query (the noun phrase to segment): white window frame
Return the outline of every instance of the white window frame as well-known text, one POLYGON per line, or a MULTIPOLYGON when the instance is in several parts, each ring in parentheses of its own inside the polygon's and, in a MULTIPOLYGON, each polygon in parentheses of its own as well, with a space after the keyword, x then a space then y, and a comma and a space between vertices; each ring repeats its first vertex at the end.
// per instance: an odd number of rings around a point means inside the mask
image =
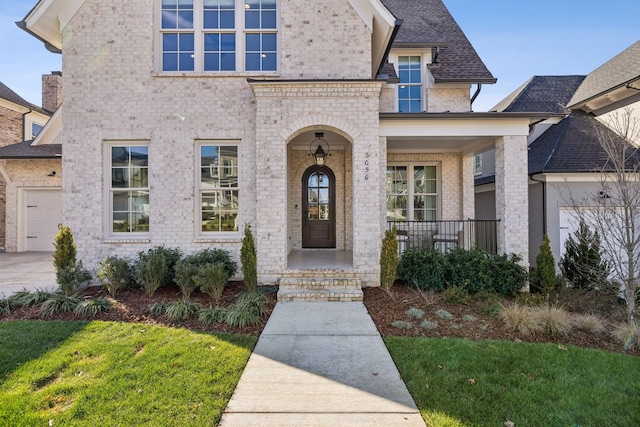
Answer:
POLYGON ((105 235, 110 239, 121 239, 125 240, 134 239, 148 239, 150 235, 150 230, 152 226, 151 191, 151 152, 150 145, 148 140, 120 140, 118 141, 106 141, 104 144, 104 170, 106 195, 105 200, 105 212, 104 225, 105 235), (113 231, 113 193, 118 191, 147 191, 149 194, 149 231, 141 232, 117 232, 113 231), (147 147, 148 151, 148 163, 147 168, 148 174, 147 187, 134 187, 126 189, 112 188, 112 147, 147 147))
POLYGON ((201 74, 208 75, 236 75, 240 73, 250 75, 277 75, 280 69, 281 41, 280 21, 281 11, 280 0, 276 0, 276 29, 245 29, 245 2, 241 0, 235 0, 235 29, 203 29, 203 19, 204 15, 203 0, 194 0, 194 24, 192 29, 162 29, 162 0, 156 0, 155 4, 156 14, 156 26, 155 37, 156 53, 155 68, 158 74, 167 75, 179 74, 197 75, 201 74), (208 33, 224 33, 236 35, 235 45, 236 65, 234 71, 222 70, 224 71, 204 70, 204 35, 208 33), (163 66, 163 33, 194 33, 194 70, 164 71, 163 66), (271 33, 276 35, 276 70, 247 71, 245 62, 246 56, 246 34, 254 33, 271 33))
POLYGON ((474 156, 474 175, 482 175, 483 171, 482 167, 482 163, 483 159, 482 158, 482 154, 478 154, 474 156))
POLYGON ((27 140, 31 140, 35 139, 37 135, 33 135, 33 124, 37 125, 42 126, 42 129, 46 125, 48 118, 41 120, 34 114, 25 114, 24 124, 23 137, 25 141, 27 140))
MULTIPOLYGON (((441 167, 440 162, 426 161, 428 162, 388 162, 387 167, 392 166, 403 166, 407 168, 407 221, 414 221, 414 198, 415 194, 414 171, 414 167, 427 166, 436 167, 436 173, 436 222, 442 219, 442 190, 441 167)), ((385 207, 386 205, 386 198, 388 194, 385 189, 385 207)), ((385 169, 385 181, 386 179, 386 168, 385 169)))
MULTIPOLYGON (((195 144, 195 192, 196 196, 195 205, 195 215, 196 235, 200 238, 213 238, 217 239, 222 238, 237 238, 241 236, 242 212, 242 190, 241 186, 242 178, 242 162, 241 145, 239 140, 198 140, 195 144), (237 149, 237 181, 236 187, 203 188, 201 180, 201 172, 203 167, 201 160, 201 148, 204 146, 235 146, 237 149), (224 189, 237 191, 238 197, 237 213, 236 222, 237 230, 233 231, 202 231, 202 207, 203 193, 224 189)), ((218 177, 221 174, 226 174, 226 170, 229 166, 223 163, 218 166, 218 177)), ((216 176, 215 172, 210 165, 209 170, 210 177, 216 176)))

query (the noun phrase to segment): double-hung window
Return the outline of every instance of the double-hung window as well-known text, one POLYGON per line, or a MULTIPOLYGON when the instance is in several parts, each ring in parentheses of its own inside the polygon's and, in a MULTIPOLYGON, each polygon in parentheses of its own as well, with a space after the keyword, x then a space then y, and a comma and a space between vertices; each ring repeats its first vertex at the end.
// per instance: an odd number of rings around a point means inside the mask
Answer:
POLYGON ((110 158, 110 172, 111 177, 109 189, 110 195, 109 199, 110 207, 110 234, 131 233, 149 233, 149 150, 147 145, 112 145, 109 150, 110 158))
POLYGON ((251 71, 277 71, 277 41, 278 15, 277 0, 161 0, 161 20, 160 41, 162 54, 161 61, 161 71, 183 71, 206 72, 214 71, 229 72, 238 70, 251 71))
POLYGON ((420 112, 423 110, 422 105, 422 75, 421 56, 398 56, 398 72, 400 82, 398 86, 398 112, 420 112))
POLYGON ((239 164, 238 145, 232 144, 216 144, 204 143, 199 146, 199 198, 201 207, 200 214, 201 233, 218 232, 237 232, 239 219, 239 164))
POLYGON ((407 165, 388 165, 386 174, 387 192, 387 219, 399 221, 409 220, 418 221, 434 221, 438 219, 438 173, 436 165, 422 164, 409 164, 407 165))

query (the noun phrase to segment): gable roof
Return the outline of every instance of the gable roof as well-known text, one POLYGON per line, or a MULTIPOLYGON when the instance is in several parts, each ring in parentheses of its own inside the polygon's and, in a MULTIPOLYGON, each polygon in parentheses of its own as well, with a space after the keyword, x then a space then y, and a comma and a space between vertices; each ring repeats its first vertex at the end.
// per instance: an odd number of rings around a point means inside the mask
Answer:
MULTIPOLYGON (((551 127, 529 146, 529 174, 569 172, 599 172, 611 170, 607 168, 608 156, 600 144, 599 133, 603 132, 614 138, 620 138, 616 133, 589 114, 579 111, 574 111, 559 123, 551 127)), ((634 151, 629 160, 629 167, 632 168, 634 164, 640 163, 640 152, 634 151)))
POLYGON ((574 75, 568 76, 534 76, 496 105, 489 111, 516 112, 538 112, 565 113, 567 104, 577 89, 584 80, 586 76, 574 75))
POLYGON ((590 73, 568 103, 569 108, 579 108, 590 111, 602 108, 601 105, 608 105, 622 99, 639 94, 640 86, 640 40, 623 51, 590 73), (593 108, 588 105, 591 100, 597 102, 593 108), (597 99, 605 96, 607 99, 597 99))
POLYGON ((45 110, 25 100, 12 90, 1 82, 0 83, 0 98, 1 98, 12 103, 31 110, 36 111, 40 113, 49 116, 52 114, 45 110))
POLYGON ((434 78, 436 83, 457 82, 472 83, 494 83, 498 80, 491 74, 457 23, 441 0, 382 0, 385 6, 399 19, 403 21, 392 46, 397 48, 408 47, 432 47, 440 49, 437 62, 427 66, 434 78))

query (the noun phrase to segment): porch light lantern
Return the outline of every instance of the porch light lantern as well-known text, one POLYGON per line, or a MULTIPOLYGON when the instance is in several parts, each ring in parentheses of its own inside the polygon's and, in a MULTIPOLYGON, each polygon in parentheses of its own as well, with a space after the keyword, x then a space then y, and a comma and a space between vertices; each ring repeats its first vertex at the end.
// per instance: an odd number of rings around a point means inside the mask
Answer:
POLYGON ((326 160, 330 155, 330 147, 328 143, 324 138, 324 132, 315 132, 315 138, 310 144, 309 155, 313 157, 316 165, 319 166, 323 166, 326 164, 326 160), (323 147, 326 146, 326 152, 323 147))

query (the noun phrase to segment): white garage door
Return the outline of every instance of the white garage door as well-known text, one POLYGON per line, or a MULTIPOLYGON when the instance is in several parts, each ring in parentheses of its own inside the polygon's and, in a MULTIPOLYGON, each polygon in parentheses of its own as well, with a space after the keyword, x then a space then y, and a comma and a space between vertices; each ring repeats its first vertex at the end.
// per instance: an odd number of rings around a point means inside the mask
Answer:
POLYGON ((62 221, 62 192, 59 190, 30 190, 25 191, 27 223, 26 224, 26 251, 54 251, 53 243, 58 230, 58 226, 62 221))

